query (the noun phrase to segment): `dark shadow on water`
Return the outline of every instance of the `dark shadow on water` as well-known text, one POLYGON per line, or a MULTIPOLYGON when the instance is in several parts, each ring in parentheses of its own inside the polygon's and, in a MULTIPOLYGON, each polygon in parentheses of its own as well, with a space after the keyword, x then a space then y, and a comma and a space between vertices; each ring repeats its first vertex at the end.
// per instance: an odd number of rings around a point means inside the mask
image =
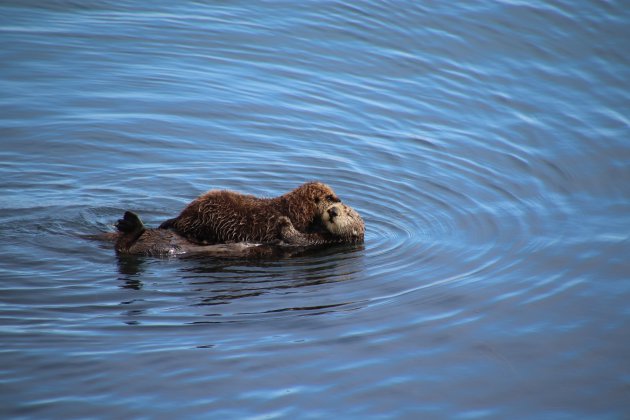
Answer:
MULTIPOLYGON (((143 289, 153 289, 161 277, 165 283, 156 287, 166 293, 184 293, 187 297, 174 306, 179 307, 186 324, 219 324, 262 321, 272 318, 321 315, 333 312, 350 310, 357 303, 340 296, 331 300, 312 299, 308 294, 310 287, 353 280, 363 271, 363 246, 351 246, 345 245, 316 249, 293 249, 262 258, 220 258, 203 256, 175 257, 164 259, 141 256, 117 255, 119 288, 131 290, 126 300, 120 303, 125 309, 122 314, 126 325, 143 325, 147 322, 154 322, 156 314, 147 315, 147 309, 159 304, 150 297, 145 299, 143 289), (184 282, 172 283, 173 275, 184 282)), ((159 315, 161 324, 181 324, 182 318, 170 318, 174 312, 169 311, 165 318, 159 315)), ((155 290, 144 290, 152 296, 155 290)))
POLYGON ((129 289, 140 290, 143 286, 142 282, 139 278, 143 271, 142 269, 143 257, 131 256, 117 256, 118 270, 121 275, 118 279, 125 283, 120 287, 129 289))
POLYGON ((220 305, 235 299, 256 296, 271 290, 292 288, 327 283, 350 275, 358 270, 354 263, 348 263, 349 259, 361 255, 365 245, 337 245, 331 247, 303 248, 260 247, 262 252, 242 257, 220 257, 196 255, 162 258, 117 254, 116 257, 121 288, 139 290, 143 288, 143 274, 149 266, 159 260, 175 265, 182 278, 187 279, 193 284, 206 287, 210 285, 217 287, 212 295, 205 298, 196 305, 220 305))
POLYGON ((247 260, 235 260, 194 258, 195 264, 182 268, 182 277, 188 280, 189 284, 193 285, 199 297, 193 306, 213 308, 207 316, 222 316, 215 321, 199 321, 203 323, 210 322, 221 322, 226 319, 221 315, 224 310, 217 308, 222 305, 227 305, 241 299, 255 298, 246 311, 238 312, 239 316, 270 314, 321 314, 335 311, 352 303, 346 301, 336 302, 324 305, 304 305, 309 301, 299 297, 293 299, 281 297, 292 295, 302 288, 349 280, 356 276, 362 269, 363 245, 359 246, 339 246, 316 249, 300 250, 271 259, 247 260), (261 299, 262 295, 272 295, 280 298, 267 298, 261 299))

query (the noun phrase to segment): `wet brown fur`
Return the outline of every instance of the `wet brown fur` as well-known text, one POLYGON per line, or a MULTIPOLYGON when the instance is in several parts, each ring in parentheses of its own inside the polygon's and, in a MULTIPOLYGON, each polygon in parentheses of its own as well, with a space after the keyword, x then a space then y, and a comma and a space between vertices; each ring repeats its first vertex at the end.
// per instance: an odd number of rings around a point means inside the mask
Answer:
POLYGON ((234 242, 246 242, 271 243, 280 240, 279 225, 283 216, 289 219, 297 231, 304 232, 312 231, 314 226, 321 222, 322 216, 327 207, 340 200, 328 185, 318 182, 309 182, 288 193, 274 198, 261 198, 230 191, 212 190, 192 201, 176 218, 168 220, 160 225, 162 229, 172 229, 189 240, 201 244, 210 244, 234 242))

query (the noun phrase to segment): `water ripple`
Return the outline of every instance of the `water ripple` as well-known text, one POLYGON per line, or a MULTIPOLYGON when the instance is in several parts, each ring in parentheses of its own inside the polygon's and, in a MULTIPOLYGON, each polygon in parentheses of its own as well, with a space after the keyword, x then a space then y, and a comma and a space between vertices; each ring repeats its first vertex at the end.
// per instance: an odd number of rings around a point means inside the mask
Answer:
POLYGON ((628 139, 627 9, 619 2, 488 3, 284 2, 209 4, 205 2, 65 1, 4 1, 0 6, 1 66, 0 107, 2 203, 0 210, 3 345, 2 406, 15 408, 8 417, 94 417, 94 413, 110 412, 117 417, 287 417, 374 416, 402 418, 511 417, 625 417, 628 375, 618 369, 628 352, 627 325, 630 173, 628 139), (365 218, 366 244, 263 259, 153 258, 116 256, 110 245, 87 241, 84 236, 111 229, 124 210, 136 210, 148 226, 156 226, 208 189, 222 188, 263 196, 277 196, 311 179, 326 182, 365 218))

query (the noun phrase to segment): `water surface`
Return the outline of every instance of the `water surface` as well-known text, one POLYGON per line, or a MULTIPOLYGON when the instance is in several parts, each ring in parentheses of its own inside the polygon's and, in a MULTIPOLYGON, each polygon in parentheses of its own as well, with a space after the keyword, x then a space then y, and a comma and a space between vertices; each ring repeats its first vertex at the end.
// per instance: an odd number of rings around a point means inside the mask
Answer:
POLYGON ((0 415, 13 418, 146 417, 261 418, 624 418, 630 417, 630 126, 630 70, 627 51, 630 11, 622 2, 515 2, 422 4, 417 2, 180 2, 4 1, 0 7, 0 295, 0 415), (204 191, 218 187, 264 196, 280 195, 311 179, 326 182, 366 219, 366 245, 329 249, 288 258, 252 260, 126 258, 116 256, 110 245, 87 240, 83 236, 109 230, 126 209, 138 212, 148 226, 156 226, 204 191))

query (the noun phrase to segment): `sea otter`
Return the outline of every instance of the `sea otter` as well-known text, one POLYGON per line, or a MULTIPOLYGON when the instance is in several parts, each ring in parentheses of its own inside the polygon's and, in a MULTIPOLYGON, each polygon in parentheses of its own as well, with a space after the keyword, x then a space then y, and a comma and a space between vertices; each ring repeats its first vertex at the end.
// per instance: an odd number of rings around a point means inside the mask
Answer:
POLYGON ((321 222, 327 208, 332 204, 341 202, 329 185, 318 182, 309 182, 284 195, 273 198, 259 198, 252 195, 246 195, 230 191, 212 190, 200 196, 183 209, 180 215, 161 224, 160 228, 173 230, 193 242, 200 244, 213 244, 231 242, 245 242, 270 243, 279 240, 279 225, 283 216, 288 218, 296 230, 304 233, 316 231, 321 222))
POLYGON ((157 256, 164 256, 186 254, 201 254, 217 256, 272 256, 277 249, 268 245, 275 245, 282 247, 303 247, 347 243, 362 243, 364 239, 364 223, 358 213, 350 207, 341 203, 334 203, 327 207, 322 218, 323 231, 307 234, 297 231, 289 218, 285 216, 280 216, 277 225, 277 239, 270 243, 258 244, 242 242, 207 245, 200 245, 192 242, 171 229, 147 229, 135 213, 127 211, 122 219, 118 219, 116 226, 119 232, 109 235, 109 239, 114 240, 116 251, 121 254, 127 254, 157 256))

